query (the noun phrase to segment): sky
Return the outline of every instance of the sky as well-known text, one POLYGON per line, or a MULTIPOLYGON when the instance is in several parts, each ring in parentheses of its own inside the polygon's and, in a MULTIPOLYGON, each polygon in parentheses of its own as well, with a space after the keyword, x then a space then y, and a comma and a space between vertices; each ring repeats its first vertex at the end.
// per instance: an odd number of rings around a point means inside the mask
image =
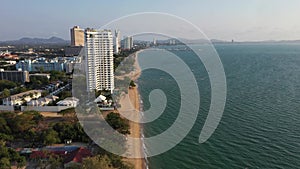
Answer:
MULTIPOLYGON (((121 17, 135 13, 144 12, 162 12, 178 16, 189 21, 201 29, 206 36, 211 39, 246 41, 275 40, 293 40, 300 39, 300 24, 299 20, 300 14, 300 0, 200 0, 153 0, 149 1, 133 0, 106 0, 108 1, 98 0, 1 0, 0 31, 0 41, 19 39, 23 37, 33 37, 48 38, 52 36, 60 37, 68 40, 70 37, 69 29, 75 25, 85 28, 90 27, 99 28, 111 21, 121 17)), ((129 30, 131 25, 128 25, 129 30)))

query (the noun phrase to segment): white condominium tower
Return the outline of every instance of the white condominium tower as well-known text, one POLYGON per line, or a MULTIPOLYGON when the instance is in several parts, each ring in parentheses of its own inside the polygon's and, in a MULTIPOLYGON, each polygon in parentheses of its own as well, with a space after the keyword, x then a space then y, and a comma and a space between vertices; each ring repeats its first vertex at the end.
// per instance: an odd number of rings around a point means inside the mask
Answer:
POLYGON ((121 34, 119 30, 115 30, 114 43, 114 54, 118 54, 119 52, 120 47, 121 49, 121 34))
POLYGON ((112 93, 114 89, 114 84, 113 51, 113 36, 111 30, 105 30, 85 29, 85 46, 86 66, 87 90, 90 91, 95 89, 98 90, 108 90, 112 93))

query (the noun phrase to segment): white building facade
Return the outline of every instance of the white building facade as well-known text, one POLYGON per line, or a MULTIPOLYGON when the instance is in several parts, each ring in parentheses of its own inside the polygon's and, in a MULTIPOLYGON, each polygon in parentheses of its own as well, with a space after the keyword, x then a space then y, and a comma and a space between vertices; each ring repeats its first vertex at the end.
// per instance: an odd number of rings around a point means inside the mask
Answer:
POLYGON ((108 90, 112 93, 114 89, 114 77, 113 54, 113 36, 111 30, 105 30, 85 29, 85 45, 86 67, 87 90, 91 91, 95 89, 98 90, 108 90))
POLYGON ((121 34, 119 30, 115 30, 114 43, 114 54, 117 54, 121 51, 119 51, 121 47, 121 34))

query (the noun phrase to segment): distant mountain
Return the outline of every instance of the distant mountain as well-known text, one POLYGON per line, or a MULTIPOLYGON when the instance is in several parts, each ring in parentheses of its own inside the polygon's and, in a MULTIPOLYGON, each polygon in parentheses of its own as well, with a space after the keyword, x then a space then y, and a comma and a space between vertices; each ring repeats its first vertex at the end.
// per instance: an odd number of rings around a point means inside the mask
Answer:
POLYGON ((160 40, 156 42, 160 43, 167 44, 171 42, 175 42, 175 44, 184 44, 182 43, 189 44, 200 44, 215 43, 225 43, 228 41, 213 39, 210 40, 206 39, 191 39, 177 38, 179 39, 174 39, 160 40))
POLYGON ((300 40, 280 40, 282 41, 278 41, 276 42, 283 43, 300 43, 300 40))
POLYGON ((214 43, 300 43, 300 40, 276 40, 258 41, 230 41, 215 39, 209 39, 211 40, 203 39, 188 39, 180 38, 178 39, 174 39, 160 40, 156 41, 161 44, 167 44, 171 41, 174 41, 176 45, 177 44, 181 44, 183 43, 188 44, 197 44, 214 43))
POLYGON ((26 37, 22 38, 18 40, 6 41, 0 42, 0 44, 15 45, 30 45, 47 44, 69 44, 69 41, 65 40, 61 38, 56 37, 52 37, 48 39, 40 38, 33 38, 26 37))
POLYGON ((211 39, 210 41, 213 43, 228 43, 228 41, 216 39, 211 39))

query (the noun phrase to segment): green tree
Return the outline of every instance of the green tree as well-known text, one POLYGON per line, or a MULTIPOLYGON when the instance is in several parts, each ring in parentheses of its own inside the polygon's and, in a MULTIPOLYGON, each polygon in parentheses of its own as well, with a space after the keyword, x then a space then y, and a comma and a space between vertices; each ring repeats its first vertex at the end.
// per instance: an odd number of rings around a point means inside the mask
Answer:
POLYGON ((47 145, 49 145, 57 143, 61 142, 60 141, 58 133, 54 130, 53 129, 49 129, 43 134, 44 136, 43 135, 44 140, 44 144, 47 145))
POLYGON ((59 135, 59 137, 61 141, 65 140, 69 140, 70 139, 74 141, 83 142, 89 142, 90 140, 89 138, 84 131, 80 123, 78 122, 74 123, 66 122, 59 122, 54 125, 53 128, 59 135))
POLYGON ((82 165, 78 163, 73 163, 69 164, 69 165, 64 168, 66 169, 82 169, 82 165))
POLYGON ((10 126, 12 130, 16 133, 21 133, 26 132, 33 128, 35 128, 40 121, 44 119, 43 118, 42 116, 39 112, 33 111, 27 111, 22 114, 16 116, 13 120, 11 126, 10 126))
POLYGON ((32 89, 34 89, 41 88, 41 87, 46 85, 49 84, 49 81, 47 77, 41 76, 31 76, 30 78, 30 82, 28 83, 27 84, 28 87, 32 89))
POLYGON ((19 93, 22 93, 28 91, 28 89, 24 87, 20 87, 19 90, 18 94, 19 93))
POLYGON ((134 81, 132 79, 130 82, 130 87, 135 87, 136 85, 134 81))
POLYGON ((25 157, 21 156, 16 159, 17 165, 17 167, 18 169, 24 167, 26 165, 26 161, 25 157))
POLYGON ((17 86, 17 84, 11 81, 5 80, 0 80, 0 91, 3 91, 5 88, 10 89, 11 89, 17 86))
POLYGON ((3 157, 2 159, 1 157, 0 164, 0 168, 3 169, 10 169, 11 168, 11 164, 9 158, 5 157, 3 157))
POLYGON ((6 88, 5 88, 2 93, 1 97, 4 98, 6 98, 10 96, 10 90, 9 90, 6 88))
POLYGON ((91 157, 87 158, 83 160, 82 169, 100 169, 98 168, 105 169, 115 169, 112 166, 111 160, 105 155, 106 156, 102 156, 98 155, 99 156, 91 157))
POLYGON ((2 117, 0 117, 0 133, 3 134, 3 133, 7 134, 11 133, 11 130, 7 123, 7 121, 2 117))
POLYGON ((42 97, 46 97, 49 93, 49 92, 45 90, 43 91, 42 91, 41 95, 42 97))
POLYGON ((63 110, 59 112, 58 113, 58 114, 62 114, 64 116, 74 116, 76 114, 75 109, 76 108, 69 108, 64 110, 63 110))
POLYGON ((129 128, 130 129, 128 120, 126 120, 120 117, 120 114, 111 112, 112 113, 109 113, 105 119, 107 122, 107 123, 111 125, 112 127, 113 128, 122 134, 127 135, 125 134, 130 134, 129 128))
POLYGON ((48 161, 49 165, 50 165, 49 169, 54 169, 61 168, 63 164, 62 161, 62 159, 58 156, 51 155, 48 161))
POLYGON ((14 137, 13 136, 1 133, 0 134, 0 140, 4 142, 8 141, 12 141, 14 137))
POLYGON ((0 148, 0 168, 3 169, 9 169, 11 168, 11 164, 15 163, 16 165, 17 163, 17 167, 20 168, 26 165, 26 162, 25 157, 19 155, 14 149, 6 147, 5 142, 1 141, 0 148))
POLYGON ((67 82, 68 77, 67 77, 65 72, 57 71, 51 71, 50 74, 50 81, 55 81, 60 80, 64 82, 67 82))
MULTIPOLYGON (((105 155, 109 158, 111 162, 113 167, 115 168, 128 169, 132 169, 134 168, 132 164, 130 163, 124 162, 122 157, 109 152, 108 152, 102 148, 98 146, 94 146, 96 147, 93 147, 95 155, 96 154, 98 154, 103 156, 105 155)), ((119 145, 114 145, 117 146, 119 145)), ((123 143, 122 145, 124 145, 123 143)))
POLYGON ((61 100, 62 100, 68 97, 72 97, 72 92, 70 91, 63 91, 58 95, 61 100))

